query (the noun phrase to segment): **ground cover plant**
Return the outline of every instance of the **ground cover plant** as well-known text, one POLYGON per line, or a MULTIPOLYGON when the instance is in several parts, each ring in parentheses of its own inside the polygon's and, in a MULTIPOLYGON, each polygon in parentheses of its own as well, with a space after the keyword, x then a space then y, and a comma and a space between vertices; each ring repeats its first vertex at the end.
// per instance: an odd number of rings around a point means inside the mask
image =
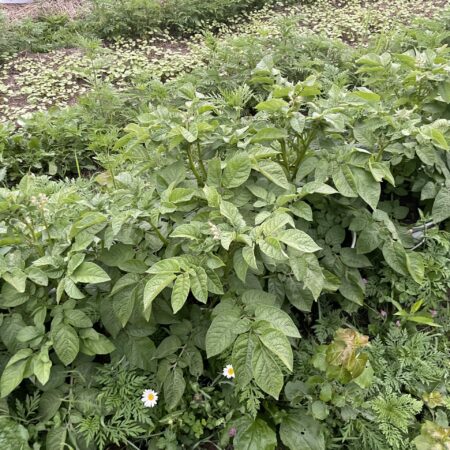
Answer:
POLYGON ((79 104, 22 119, 21 128, 5 123, 0 134, 2 161, 0 199, 0 442, 5 449, 266 449, 406 449, 445 449, 450 445, 448 355, 450 267, 450 140, 449 27, 448 12, 436 20, 423 20, 408 28, 398 28, 361 48, 299 31, 295 17, 225 39, 207 36, 201 59, 205 64, 164 83, 146 76, 119 91, 98 80, 79 104))

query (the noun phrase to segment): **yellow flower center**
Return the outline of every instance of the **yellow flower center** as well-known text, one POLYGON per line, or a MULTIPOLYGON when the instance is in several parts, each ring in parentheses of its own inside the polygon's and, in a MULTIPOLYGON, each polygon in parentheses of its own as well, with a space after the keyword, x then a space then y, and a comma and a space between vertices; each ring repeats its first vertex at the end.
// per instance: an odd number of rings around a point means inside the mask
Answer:
POLYGON ((154 399, 155 398, 153 393, 149 393, 147 396, 148 401, 153 401, 154 399))
POLYGON ((233 374, 234 376, 234 369, 232 368, 228 368, 228 375, 232 376, 233 374))

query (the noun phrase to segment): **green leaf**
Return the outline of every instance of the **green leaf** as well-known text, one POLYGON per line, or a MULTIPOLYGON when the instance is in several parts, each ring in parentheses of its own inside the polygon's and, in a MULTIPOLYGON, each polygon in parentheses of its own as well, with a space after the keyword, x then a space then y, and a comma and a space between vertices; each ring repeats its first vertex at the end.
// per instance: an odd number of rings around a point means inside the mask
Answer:
POLYGON ((254 421, 249 418, 245 417, 236 423, 237 433, 233 442, 233 447, 237 450, 273 450, 276 448, 277 442, 275 431, 262 419, 258 418, 254 421))
POLYGON ((13 287, 20 293, 24 293, 26 288, 26 283, 27 275, 23 271, 18 268, 13 268, 9 273, 7 272, 3 274, 3 279, 13 287))
POLYGON ((206 303, 208 299, 208 280, 207 275, 204 269, 200 267, 195 267, 189 271, 189 275, 191 290, 193 295, 196 299, 202 303, 206 303))
POLYGON ((52 335, 53 347, 58 357, 64 365, 68 365, 73 362, 78 354, 79 350, 79 341, 78 334, 72 326, 61 323, 52 328, 52 335))
POLYGON ((301 337, 299 332, 293 321, 289 315, 279 308, 274 306, 264 305, 257 305, 255 311, 255 317, 259 320, 263 320, 268 322, 276 329, 280 331, 285 335, 290 337, 299 338, 301 337))
POLYGON ((345 265, 349 267, 356 268, 371 267, 370 260, 365 256, 357 253, 355 249, 351 248, 341 248, 340 254, 342 261, 345 265))
POLYGON ((258 164, 253 168, 258 171, 268 179, 275 184, 280 187, 284 189, 289 189, 290 184, 282 167, 277 163, 273 161, 267 160, 263 160, 258 162, 258 164))
POLYGON ((445 187, 441 188, 437 195, 433 205, 432 212, 433 222, 437 223, 441 222, 450 218, 450 187, 445 187))
POLYGON ((46 450, 64 450, 66 447, 67 428, 62 426, 61 427, 53 428, 48 431, 46 439, 46 450))
POLYGON ((282 389, 284 380, 282 372, 271 353, 267 348, 260 343, 258 343, 254 348, 252 360, 252 369, 254 378, 257 385, 265 392, 273 397, 277 400, 282 389))
POLYGON ((92 226, 103 223, 107 221, 107 217, 99 212, 89 212, 84 214, 82 218, 77 221, 72 225, 71 230, 69 234, 69 238, 73 238, 82 231, 92 226))
POLYGON ((3 398, 9 395, 13 390, 17 388, 22 381, 26 370, 29 359, 32 354, 32 349, 20 349, 14 356, 10 358, 4 370, 0 379, 0 397, 3 398))
POLYGON ((237 207, 233 203, 221 200, 220 205, 220 211, 221 215, 228 219, 232 226, 239 230, 247 226, 244 220, 237 207))
POLYGON ((281 261, 287 259, 287 255, 284 251, 281 245, 279 240, 270 236, 265 239, 257 242, 262 252, 271 258, 281 261))
POLYGON ((322 249, 320 248, 308 234, 300 230, 294 229, 289 229, 278 233, 277 237, 280 241, 293 248, 301 252, 308 253, 312 253, 322 249))
POLYGON ((252 368, 252 361, 253 351, 257 343, 256 337, 250 333, 246 333, 238 336, 234 344, 232 352, 232 363, 235 373, 236 381, 240 386, 244 387, 249 384, 253 377, 252 368))
POLYGON ((171 410, 175 408, 178 404, 183 396, 185 390, 186 384, 185 380, 183 376, 183 372, 181 368, 177 367, 170 371, 164 382, 164 393, 165 405, 167 410, 171 410))
POLYGON ((222 182, 224 187, 231 189, 239 186, 246 182, 250 175, 251 171, 251 164, 250 159, 247 154, 243 153, 238 153, 229 160, 228 161, 223 173, 222 182))
POLYGON ((289 108, 289 104, 285 101, 281 99, 277 98, 273 98, 268 100, 261 102, 257 105, 256 104, 256 109, 259 111, 276 112, 285 109, 289 108))
POLYGON ((176 277, 177 276, 173 274, 162 273, 154 276, 147 282, 144 289, 143 302, 144 310, 149 310, 151 307, 153 301, 160 292, 165 288, 171 284, 176 277))
POLYGON ((420 253, 408 252, 406 255, 406 262, 407 268, 411 276, 417 284, 422 284, 424 280, 425 271, 425 267, 423 258, 420 253))
POLYGON ((316 420, 300 411, 296 411, 283 418, 280 427, 280 437, 282 442, 291 450, 326 450, 324 435, 321 426, 316 420))
POLYGON ((221 353, 233 344, 237 336, 235 329, 240 320, 239 316, 233 314, 225 313, 217 316, 212 322, 206 334, 206 347, 207 357, 210 358, 221 353))
POLYGON ((356 167, 352 167, 352 172, 355 178, 357 192, 360 197, 374 210, 375 210, 378 204, 380 197, 381 191, 381 187, 379 183, 373 178, 372 174, 363 169, 356 167))
POLYGON ((171 299, 171 303, 174 314, 175 314, 182 308, 186 301, 190 290, 190 281, 189 276, 186 272, 177 277, 173 287, 171 299))
POLYGON ((400 274, 404 276, 408 276, 408 271, 406 257, 406 252, 404 248, 400 243, 396 242, 386 242, 383 246, 382 251, 384 258, 389 266, 394 270, 400 274))
POLYGON ((251 142, 258 143, 268 141, 272 141, 282 139, 287 137, 287 133, 286 130, 277 128, 268 127, 258 130, 257 133, 251 138, 251 142))
POLYGON ((264 326, 261 331, 261 328, 258 329, 258 335, 260 340, 266 348, 276 355, 283 363, 287 367, 289 371, 293 371, 293 355, 291 346, 286 336, 280 330, 273 328, 269 326, 264 326))
POLYGON ((100 267, 94 263, 90 262, 83 262, 73 273, 70 278, 76 283, 90 283, 95 284, 110 281, 110 278, 106 272, 100 267))
POLYGON ((135 304, 135 293, 134 288, 120 293, 113 296, 112 301, 112 308, 116 317, 120 322, 123 328, 125 327, 129 320, 132 314, 135 304))

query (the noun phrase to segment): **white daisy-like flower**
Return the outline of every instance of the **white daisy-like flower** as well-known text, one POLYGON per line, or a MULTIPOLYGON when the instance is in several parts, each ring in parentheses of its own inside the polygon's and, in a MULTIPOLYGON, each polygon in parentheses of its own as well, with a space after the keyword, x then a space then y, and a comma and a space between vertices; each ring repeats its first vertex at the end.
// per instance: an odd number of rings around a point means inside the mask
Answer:
POLYGON ((151 389, 146 389, 144 391, 141 399, 144 404, 145 407, 152 407, 156 406, 158 399, 158 393, 155 391, 151 389))
POLYGON ((228 364, 223 370, 223 374, 226 378, 231 379, 231 378, 235 378, 235 373, 232 365, 228 364))

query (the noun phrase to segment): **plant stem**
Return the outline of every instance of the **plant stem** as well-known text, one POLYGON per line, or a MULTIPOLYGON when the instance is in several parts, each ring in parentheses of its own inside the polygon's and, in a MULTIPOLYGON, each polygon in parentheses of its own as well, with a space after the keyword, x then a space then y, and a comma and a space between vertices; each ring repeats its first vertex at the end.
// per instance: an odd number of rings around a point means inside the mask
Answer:
POLYGON ((161 233, 158 228, 154 225, 152 221, 149 221, 150 224, 153 230, 164 245, 168 245, 168 241, 161 233))
POLYGON ((192 171, 197 181, 197 183, 199 187, 203 186, 203 180, 196 168, 194 163, 191 151, 191 147, 189 145, 187 148, 187 152, 189 163, 190 168, 192 171))
POLYGON ((198 157, 200 168, 203 174, 204 179, 208 178, 207 177, 207 173, 202 157, 201 149, 199 140, 198 142, 197 140, 197 145, 198 157))
POLYGON ((282 154, 282 160, 286 174, 286 176, 290 177, 289 176, 290 174, 289 165, 288 155, 287 152, 286 141, 285 139, 281 139, 280 142, 282 154))

